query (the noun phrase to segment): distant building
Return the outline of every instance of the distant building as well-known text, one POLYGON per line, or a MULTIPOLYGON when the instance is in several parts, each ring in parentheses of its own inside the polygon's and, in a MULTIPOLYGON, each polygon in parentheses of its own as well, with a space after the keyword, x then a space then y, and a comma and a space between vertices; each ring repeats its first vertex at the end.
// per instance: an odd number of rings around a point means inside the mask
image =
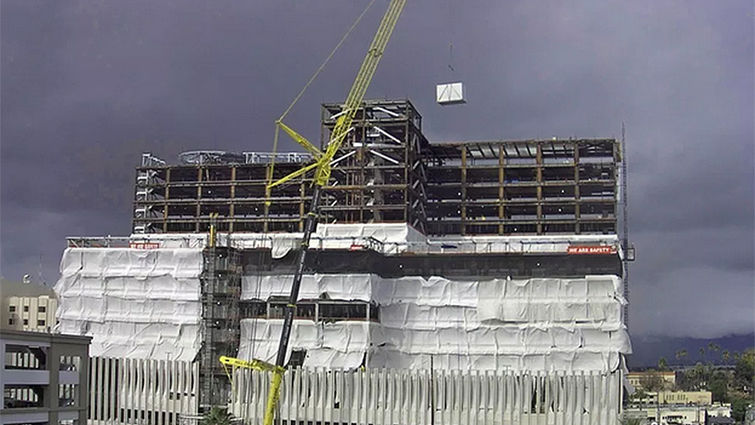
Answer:
POLYGON ((707 406, 712 405, 712 393, 709 391, 663 391, 659 392, 648 392, 645 397, 636 401, 643 404, 682 405, 688 405, 692 404, 696 405, 707 406))
POLYGON ((744 423, 746 425, 755 425, 755 406, 751 405, 747 408, 744 423))
POLYGON ((50 332, 56 324, 57 299, 53 290, 45 286, 33 283, 14 282, 4 279, 0 279, 2 287, 2 300, 0 310, 0 328, 6 329, 41 332, 50 332))
POLYGON ((663 379, 666 389, 673 389, 676 385, 676 374, 672 371, 636 371, 627 373, 627 379, 634 388, 639 389, 644 389, 643 384, 654 375, 656 375, 663 379))
POLYGON ((735 423, 734 419, 730 417, 718 416, 711 416, 713 417, 709 417, 708 424, 709 425, 734 425, 735 423))
POLYGON ((731 409, 730 405, 722 404, 711 405, 713 406, 689 405, 679 405, 669 406, 648 405, 641 407, 630 407, 625 409, 625 418, 647 418, 647 423, 655 422, 659 424, 675 424, 696 425, 719 424, 734 423, 732 422, 724 422, 731 417, 731 409), (715 420, 720 422, 711 422, 715 420))
POLYGON ((0 424, 43 424, 66 425, 86 424, 89 398, 88 374, 90 337, 0 329, 0 349, 4 355, 0 359, 0 383, 4 396, 3 403, 0 407, 0 424))

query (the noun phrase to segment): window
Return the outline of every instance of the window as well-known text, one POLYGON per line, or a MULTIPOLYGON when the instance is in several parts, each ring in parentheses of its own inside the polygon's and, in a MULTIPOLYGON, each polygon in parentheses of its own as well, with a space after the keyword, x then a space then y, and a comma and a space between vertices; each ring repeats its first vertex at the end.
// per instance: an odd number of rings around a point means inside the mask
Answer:
POLYGON ((267 306, 266 302, 258 301, 253 301, 247 302, 243 301, 239 303, 242 318, 266 317, 267 313, 267 306))
POLYGON ((320 303, 320 318, 327 320, 347 320, 351 319, 362 320, 367 320, 367 307, 366 303, 320 303))
POLYGON ((47 347, 34 347, 23 345, 5 344, 5 370, 16 369, 27 369, 44 370, 46 367, 47 351, 47 347))
POLYGON ((81 366, 81 357, 77 356, 70 356, 64 355, 60 357, 59 370, 62 371, 79 371, 81 366))
POLYGON ((14 312, 16 311, 16 306, 12 306, 14 305, 10 306, 9 307, 9 312, 13 313, 14 312))
POLYGON ((8 325, 13 326, 15 322, 13 318, 9 318, 8 323, 8 325))
POLYGON ((14 385, 10 386, 6 385, 4 392, 4 409, 25 408, 39 408, 44 407, 43 397, 44 393, 44 386, 36 385, 14 385))
POLYGON ((26 326, 28 325, 28 319, 24 319, 23 321, 23 325, 26 326))
POLYGON ((26 312, 30 311, 29 310, 29 306, 27 305, 26 305, 23 307, 23 311, 26 312))
POLYGON ((37 322, 37 326, 45 326, 45 320, 38 320, 37 322))
POLYGON ((65 384, 63 385, 59 385, 59 407, 73 407, 78 406, 78 385, 72 384, 65 384))
POLYGON ((46 311, 46 306, 39 306, 38 308, 38 312, 41 313, 45 313, 46 311))
MULTIPOLYGON (((300 319, 315 319, 315 304, 311 302, 301 302, 297 304, 295 312, 295 318, 300 319)), ((270 301, 269 318, 283 318, 285 314, 285 308, 288 302, 283 300, 274 299, 270 301)))
POLYGON ((301 367, 306 357, 307 351, 302 349, 293 349, 287 367, 292 368, 301 367))

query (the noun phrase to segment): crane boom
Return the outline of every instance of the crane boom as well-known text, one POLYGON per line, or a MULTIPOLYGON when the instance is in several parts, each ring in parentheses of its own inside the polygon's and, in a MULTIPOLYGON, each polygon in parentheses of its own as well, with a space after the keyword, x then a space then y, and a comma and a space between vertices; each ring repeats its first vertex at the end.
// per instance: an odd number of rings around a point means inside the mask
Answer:
POLYGON ((392 0, 384 16, 346 99, 343 109, 344 113, 337 120, 324 155, 326 159, 317 170, 315 176, 315 185, 320 186, 327 184, 331 170, 330 162, 342 144, 351 127, 352 122, 363 101, 365 93, 371 82, 383 53, 405 4, 407 0, 392 0))
MULTIPOLYGON (((315 162, 268 185, 267 192, 273 187, 284 183, 309 171, 314 169, 313 190, 309 211, 305 218, 304 232, 299 251, 290 294, 284 312, 284 318, 275 365, 272 369, 271 384, 263 424, 272 425, 279 396, 290 335, 310 241, 318 219, 321 187, 328 183, 331 173, 331 162, 351 130, 352 122, 364 99, 365 94, 371 82, 384 51, 407 0, 391 0, 348 94, 341 113, 336 122, 324 152, 319 152, 310 142, 287 126, 283 128, 293 139, 315 155, 315 162)), ((238 366, 259 367, 250 363, 238 366)), ((278 120, 277 124, 280 128, 284 124, 278 120)))

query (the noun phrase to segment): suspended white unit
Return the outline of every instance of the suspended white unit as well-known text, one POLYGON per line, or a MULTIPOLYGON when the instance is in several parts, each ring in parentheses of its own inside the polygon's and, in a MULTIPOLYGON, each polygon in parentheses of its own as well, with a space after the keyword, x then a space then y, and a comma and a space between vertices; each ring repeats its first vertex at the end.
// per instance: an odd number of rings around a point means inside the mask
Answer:
POLYGON ((444 83, 436 85, 436 100, 438 104, 445 105, 462 104, 466 103, 464 95, 463 82, 452 82, 450 83, 444 83))

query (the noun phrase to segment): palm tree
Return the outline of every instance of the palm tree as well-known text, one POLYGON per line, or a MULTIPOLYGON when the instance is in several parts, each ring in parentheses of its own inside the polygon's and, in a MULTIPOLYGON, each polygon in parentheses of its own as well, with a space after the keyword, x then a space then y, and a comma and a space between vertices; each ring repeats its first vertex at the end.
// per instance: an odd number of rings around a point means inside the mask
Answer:
POLYGON ((705 356, 705 347, 700 347, 699 350, 700 357, 704 362, 705 356))
POLYGON ((730 359, 730 354, 728 350, 723 350, 721 354, 722 359, 725 364, 729 364, 728 363, 730 359))
POLYGON ((665 357, 661 357, 658 362, 658 370, 661 371, 666 371, 669 369, 668 366, 667 359, 666 361, 665 357))
POLYGON ((687 356, 687 350, 685 349, 680 349, 682 350, 678 350, 675 354, 676 359, 679 361, 683 358, 687 356))
POLYGON ((231 425, 232 421, 232 415, 228 412, 226 408, 216 407, 212 407, 210 411, 204 416, 200 422, 200 425, 231 425))

